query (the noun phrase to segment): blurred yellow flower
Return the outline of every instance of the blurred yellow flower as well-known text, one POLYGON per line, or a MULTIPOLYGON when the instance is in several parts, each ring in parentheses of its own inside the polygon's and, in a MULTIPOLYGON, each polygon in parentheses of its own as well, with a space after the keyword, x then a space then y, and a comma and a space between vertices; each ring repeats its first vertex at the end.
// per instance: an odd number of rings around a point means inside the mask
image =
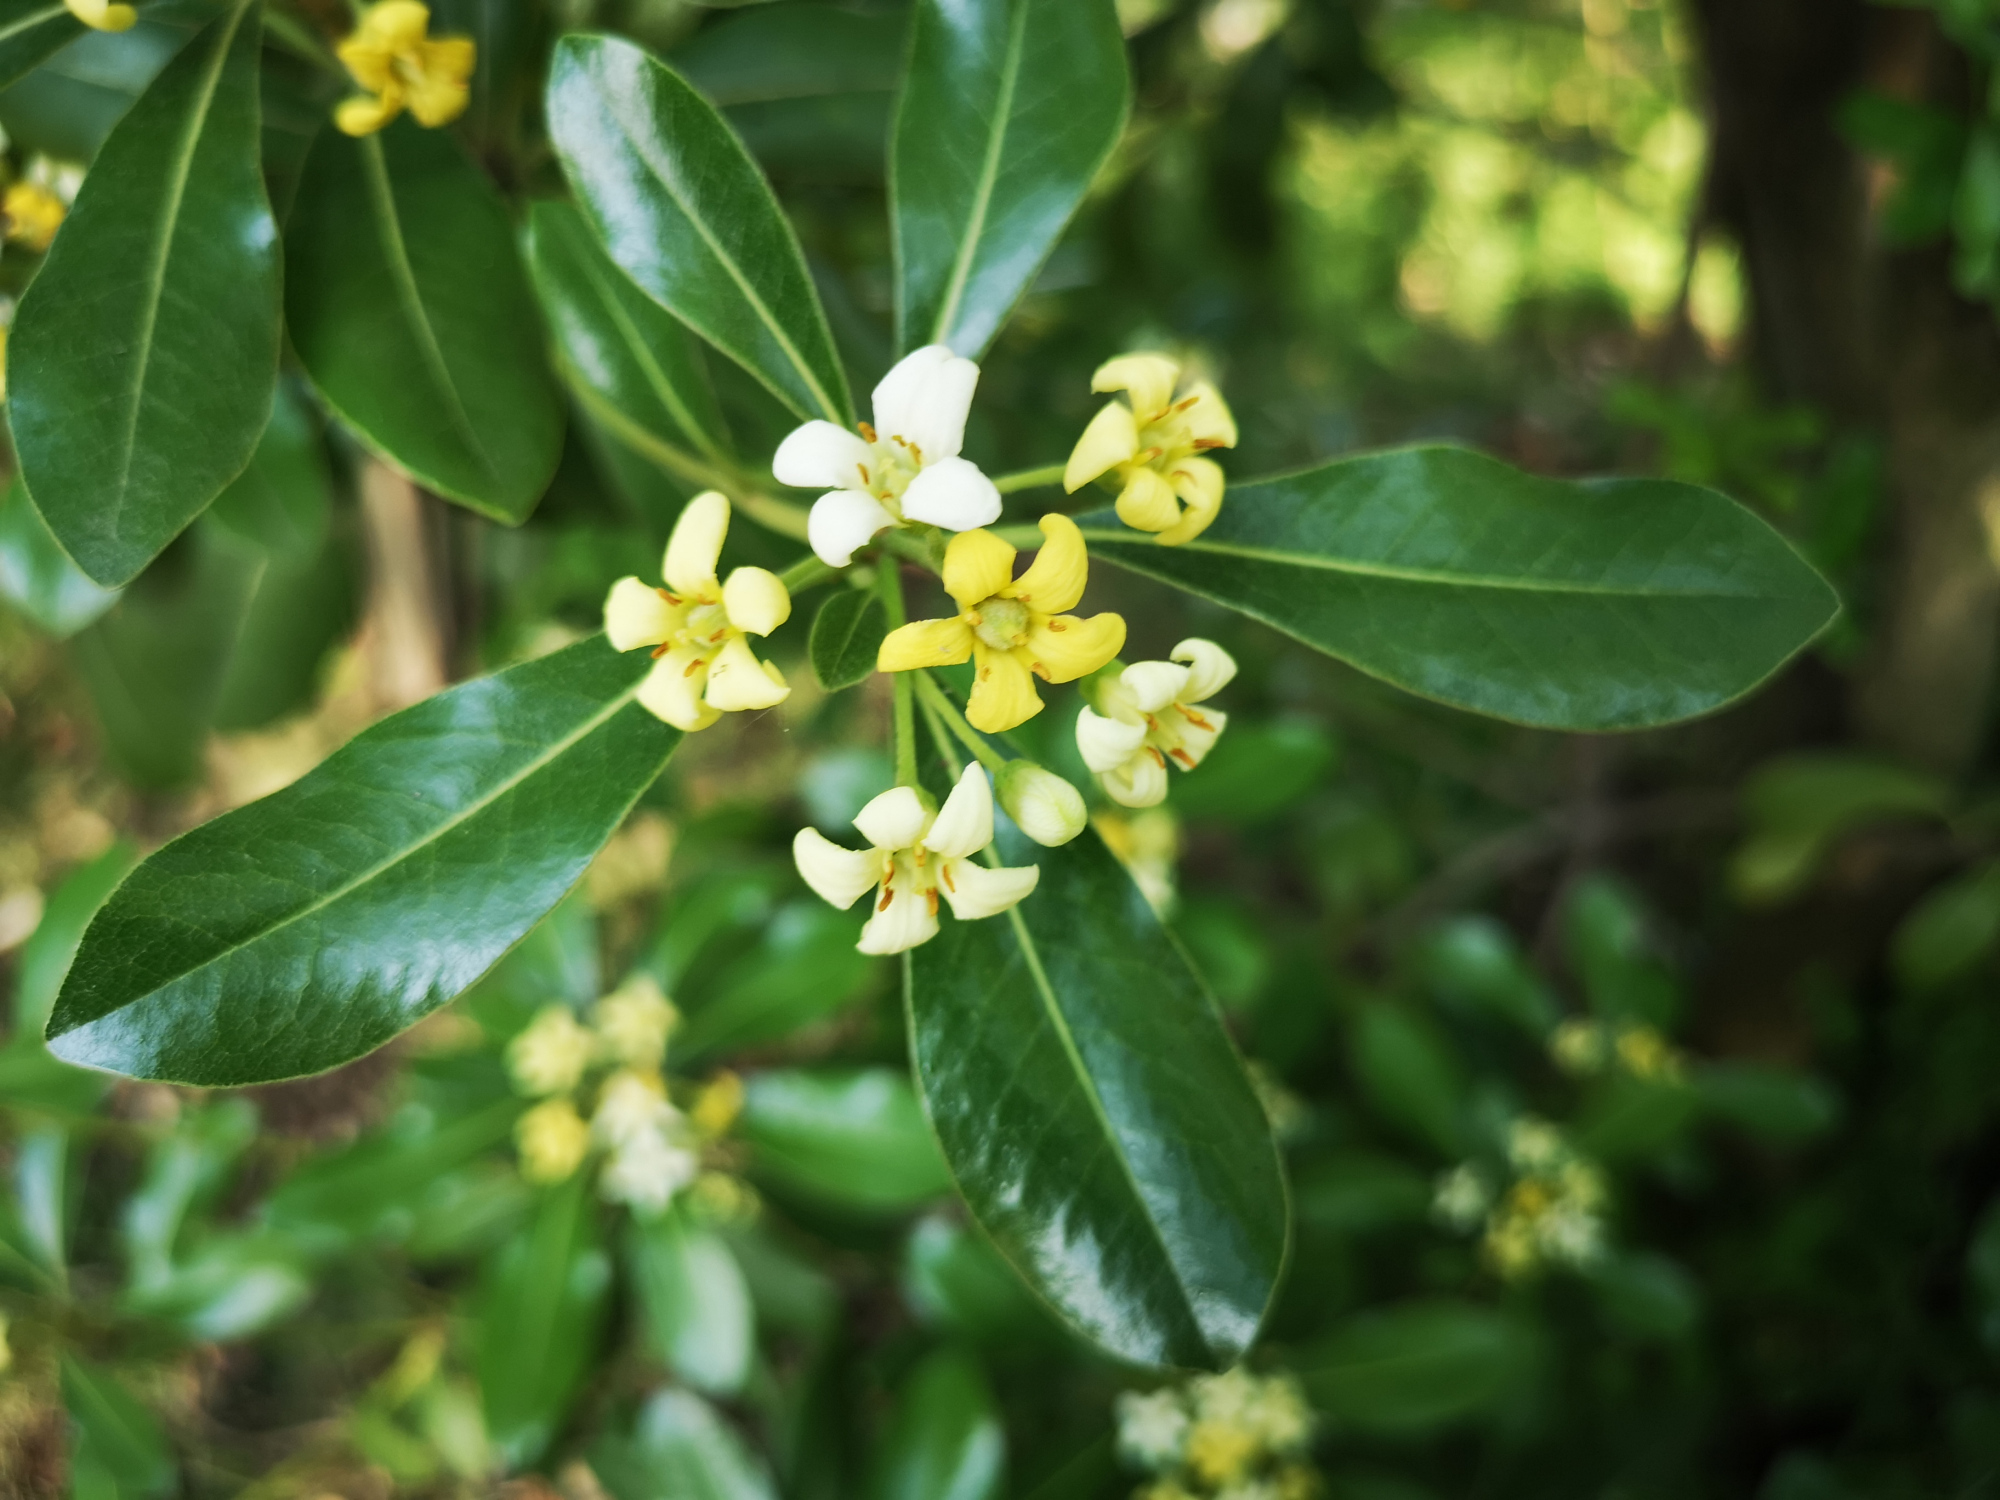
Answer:
POLYGON ((742 1079, 733 1071, 721 1070, 701 1090, 690 1110, 690 1118, 702 1134, 712 1137, 723 1135, 737 1119, 743 1107, 745 1091, 742 1079))
POLYGON ((1107 473, 1115 472, 1121 485, 1115 511, 1129 527, 1155 533, 1163 545, 1179 545, 1202 533, 1219 513, 1225 485, 1222 469, 1204 454, 1211 450, 1236 446, 1238 431, 1231 412, 1212 383, 1195 380, 1176 393, 1182 374, 1180 364, 1162 355, 1140 353, 1113 358, 1093 374, 1092 389, 1099 392, 1125 392, 1129 404, 1112 401, 1097 413, 1077 443, 1064 472, 1064 488, 1071 493, 1107 473))
POLYGON ((9 242, 21 244, 38 253, 47 251, 66 216, 67 208, 62 199, 47 187, 33 182, 21 181, 9 185, 0 201, 0 212, 6 219, 5 237, 9 242))
POLYGON ((534 1096, 565 1093, 577 1087, 597 1050, 597 1038, 579 1023, 570 1007, 557 1003, 544 1007, 526 1028, 509 1043, 506 1063, 519 1091, 534 1096))
POLYGON ((93 30, 109 32, 121 32, 129 29, 136 22, 136 9, 130 4, 112 3, 108 0, 65 0, 66 7, 75 18, 93 30))
POLYGON ((534 1183, 552 1183, 564 1180, 577 1170, 588 1152, 591 1130, 567 1098, 548 1100, 525 1113, 517 1122, 515 1131, 522 1175, 534 1183))
POLYGON ((633 975, 610 994, 597 1001, 591 1019, 607 1053, 620 1062, 643 1068, 657 1068, 664 1060, 668 1038, 681 1017, 652 976, 641 973, 633 975))
POLYGON ((364 136, 382 129, 406 108, 422 126, 442 126, 461 115, 469 102, 469 80, 476 63, 476 45, 469 37, 428 37, 429 8, 415 0, 379 0, 363 12, 359 25, 336 49, 340 60, 365 92, 341 102, 334 115, 338 129, 351 136, 364 136))

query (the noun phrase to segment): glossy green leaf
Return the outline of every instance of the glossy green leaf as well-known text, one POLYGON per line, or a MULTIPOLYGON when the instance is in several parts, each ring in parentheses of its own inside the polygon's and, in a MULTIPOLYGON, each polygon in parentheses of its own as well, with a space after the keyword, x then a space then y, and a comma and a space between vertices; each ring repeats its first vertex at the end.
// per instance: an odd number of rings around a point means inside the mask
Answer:
POLYGON ((8 0, 0 6, 0 88, 12 83, 66 45, 84 34, 87 29, 60 0, 8 0))
POLYGON ((631 42, 601 35, 569 35, 556 44, 546 98, 550 134, 577 198, 615 263, 667 310, 751 373, 799 415, 849 422, 850 398, 825 317, 795 236, 743 145, 711 106, 678 74, 631 42))
POLYGON ((425 130, 406 119, 360 141, 323 129, 308 158, 286 231, 286 311, 290 338, 315 386, 340 418, 374 449, 427 487, 502 523, 517 524, 532 511, 555 470, 562 449, 563 411, 506 207, 447 132, 425 130))
POLYGON ((590 1174, 579 1172, 544 1196, 531 1222, 488 1261, 479 1289, 477 1309, 480 1338, 475 1358, 489 1439, 511 1469, 534 1462, 554 1438, 595 1357, 608 1305, 611 1267, 601 1245, 597 1206, 590 1190, 590 1174))
POLYGON ((182 11, 169 21, 161 18, 167 6, 152 4, 142 7, 138 22, 127 31, 114 33, 87 30, 0 94, 0 122, 16 148, 47 153, 59 160, 89 162, 148 85, 183 48, 197 28, 182 11))
POLYGON ((538 202, 531 209, 527 241, 530 272, 572 389, 597 421, 621 442, 674 468, 686 453, 716 461, 726 455, 725 426, 698 347, 679 322, 646 294, 608 256, 584 217, 568 202, 538 202))
POLYGON ((738 1133, 752 1147, 755 1169, 782 1185, 853 1208, 891 1211, 921 1203, 949 1190, 950 1181, 914 1094, 903 1077, 884 1068, 854 1071, 766 1071, 750 1077, 738 1133))
POLYGON ((626 1241, 626 1257, 651 1344, 678 1377, 694 1388, 714 1395, 733 1395, 742 1389, 754 1352, 754 1313, 743 1274, 727 1245, 713 1231, 687 1222, 685 1215, 672 1211, 650 1220, 632 1219, 626 1241))
POLYGON ((1102 512, 1080 519, 1094 554, 1240 611, 1419 696, 1526 725, 1579 730, 1632 729, 1682 720, 1718 709, 1763 683, 1834 618, 1839 600, 1823 579, 1770 526, 1720 493, 1667 480, 1557 481, 1530 476, 1467 449, 1420 447, 1355 457, 1296 474, 1231 486, 1217 521, 1192 543, 1167 548, 1102 512))
POLYGON ((657 1393, 642 1410, 630 1437, 604 1436, 592 1447, 588 1455, 591 1468, 616 1500, 776 1500, 776 1491, 763 1467, 709 1405, 691 1392, 669 1389, 657 1393))
POLYGON ((151 1500, 174 1491, 178 1476, 172 1453, 158 1421, 112 1372, 99 1369, 71 1356, 64 1356, 61 1367, 62 1401, 77 1430, 72 1462, 75 1492, 80 1498, 92 1493, 116 1500, 151 1500))
POLYGON ((1000 1492, 1006 1449, 1004 1430, 991 1392, 977 1365, 957 1350, 944 1349, 932 1354, 911 1373, 899 1394, 897 1410, 878 1457, 869 1500, 990 1500, 1000 1492))
POLYGON ((888 630, 879 596, 873 590, 845 589, 830 595, 815 616, 809 638, 809 659, 818 684, 829 693, 855 686, 875 672, 878 649, 888 630))
POLYGON ((997 841, 1004 865, 1040 864, 1039 885, 1012 913, 983 921, 944 920, 940 935, 912 952, 906 972, 913 1052, 923 1098, 962 1194, 988 1235, 1023 1275, 1080 1330, 1117 1356, 1143 1363, 1226 1368, 1250 1346, 1275 1289, 1288 1238, 1286 1192, 1266 1118, 1209 996, 1122 867, 1092 831, 1055 850, 1033 845, 1009 826, 997 841))
POLYGON ((65 1059, 134 1076, 234 1086, 319 1071, 365 1053, 428 1014, 477 979, 572 886, 663 765, 680 737, 632 701, 648 663, 643 653, 624 657, 595 637, 555 654, 455 688, 372 727, 291 787, 204 825, 154 853, 116 892, 90 927, 49 1023, 50 1048, 65 1059))
POLYGON ((40 629, 56 637, 67 637, 99 617, 117 601, 118 592, 98 585, 74 563, 62 549, 30 499, 24 484, 17 477, 0 498, 0 598, 22 613, 40 629))
POLYGON ((247 0, 212 22, 153 82, 104 144, 44 265, 23 300, 9 342, 9 417, 23 475, 49 528, 84 572, 105 586, 123 585, 143 569, 244 468, 266 423, 275 386, 279 343, 277 233, 259 169, 259 9, 247 0))
POLYGON ((1328 1417, 1361 1430, 1395 1433, 1425 1432, 1489 1409, 1514 1392, 1532 1364, 1532 1349, 1525 1331, 1506 1315, 1474 1304, 1440 1299, 1409 1303, 1355 1315, 1315 1350, 1300 1353, 1295 1363, 1316 1406, 1328 1417))
POLYGON ((897 270, 897 325, 904 349, 940 341, 975 359, 990 345, 1016 301, 1031 283, 1122 133, 1130 98, 1124 42, 1111 0, 919 0, 915 7, 910 62, 893 129, 891 176, 897 270))

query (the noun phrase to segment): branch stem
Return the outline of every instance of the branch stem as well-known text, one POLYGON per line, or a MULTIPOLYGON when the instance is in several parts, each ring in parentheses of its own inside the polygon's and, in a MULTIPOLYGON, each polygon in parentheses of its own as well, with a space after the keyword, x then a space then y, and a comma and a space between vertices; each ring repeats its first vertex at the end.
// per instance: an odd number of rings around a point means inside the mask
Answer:
POLYGON ((1015 472, 995 477, 992 481, 996 489, 1005 494, 1027 489, 1052 486, 1060 483, 1066 468, 1066 464, 1055 464, 1015 472))
MULTIPOLYGON (((898 785, 920 788, 915 737, 914 711, 915 687, 908 672, 892 673, 894 751, 898 785)), ((883 559, 877 571, 877 589, 883 605, 887 627, 892 631, 907 623, 899 563, 892 557, 883 559)))
POLYGON ((940 721, 996 778, 1008 763, 1008 757, 996 749, 971 727, 949 695, 926 669, 913 674, 917 679, 917 689, 927 711, 936 722, 940 721))

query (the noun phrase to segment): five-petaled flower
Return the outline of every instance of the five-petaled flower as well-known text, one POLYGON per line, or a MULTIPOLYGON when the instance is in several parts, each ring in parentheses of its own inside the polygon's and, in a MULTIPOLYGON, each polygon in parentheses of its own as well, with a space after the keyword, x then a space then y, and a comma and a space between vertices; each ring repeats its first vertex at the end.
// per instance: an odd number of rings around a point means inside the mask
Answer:
POLYGON ((1227 723, 1227 715, 1216 709, 1195 709, 1236 675, 1236 663, 1220 646, 1193 637, 1178 644, 1167 662, 1142 662, 1102 676, 1084 689, 1096 704, 1080 709, 1076 727, 1077 746, 1087 767, 1097 775, 1108 797, 1126 807, 1150 807, 1166 796, 1168 761, 1190 770, 1202 761, 1227 723))
POLYGON ((829 490, 813 505, 808 522, 809 541, 815 553, 829 566, 847 567, 854 551, 883 529, 909 520, 961 532, 992 523, 1002 511, 999 491, 977 466, 959 456, 979 367, 939 344, 922 347, 899 361, 873 390, 874 425, 860 424, 859 435, 827 420, 810 421, 792 432, 779 447, 773 461, 774 476, 785 485, 829 490))
POLYGON ((1080 601, 1087 580, 1088 555, 1080 530, 1066 516, 1046 515, 1039 524, 1046 542, 1019 579, 1013 577, 1016 548, 983 529, 961 533, 948 545, 943 565, 943 587, 961 609, 954 618, 913 622, 888 634, 878 652, 878 670, 892 672, 956 664, 972 658, 977 668, 966 717, 974 727, 990 734, 1012 729, 1041 711, 1042 705, 1033 677, 1056 683, 1071 682, 1105 666, 1123 645, 1127 627, 1121 615, 1105 612, 1086 619, 1065 613, 1080 601))
POLYGON ((856 947, 865 954, 891 954, 911 949, 937 935, 940 893, 960 921, 987 918, 1011 908, 1034 889, 1040 873, 1037 866, 992 868, 971 858, 990 844, 993 834, 993 799, 984 769, 969 764, 941 809, 934 814, 916 790, 901 785, 872 799, 853 821, 872 847, 860 852, 836 845, 812 828, 802 829, 794 839, 794 858, 800 874, 813 891, 834 906, 844 910, 872 890, 879 894, 856 947))
POLYGON ((65 0, 66 7, 75 18, 93 30, 109 32, 122 32, 132 27, 136 20, 136 10, 131 4, 114 3, 110 0, 65 0))
POLYGON ((1176 394, 1182 367, 1164 355, 1140 353, 1118 357, 1099 367, 1092 379, 1094 392, 1126 392, 1129 405, 1114 400, 1097 413, 1079 440, 1065 468, 1063 483, 1069 493, 1114 470, 1121 486, 1116 505, 1117 516, 1132 528, 1156 533, 1161 544, 1176 545, 1190 540, 1207 528, 1219 512, 1225 487, 1222 470, 1205 452, 1235 446, 1238 432, 1232 414, 1212 383, 1191 381, 1176 394))
POLYGON ((378 0, 364 11, 357 27, 336 49, 339 59, 365 93, 344 100, 335 111, 335 123, 343 133, 359 137, 381 130, 406 108, 422 126, 442 126, 461 115, 469 102, 469 80, 476 64, 476 44, 469 37, 428 37, 429 8, 417 0, 378 0))
POLYGON ((638 701, 662 720, 686 732, 706 728, 724 712, 770 708, 791 692, 776 666, 755 656, 745 634, 768 635, 789 617, 792 602, 783 581, 763 567, 739 567, 718 584, 715 570, 730 519, 730 506, 723 494, 710 490, 691 500, 674 527, 662 561, 666 588, 653 588, 628 575, 613 586, 604 605, 605 630, 612 646, 621 651, 652 645, 657 662, 638 690, 638 701))

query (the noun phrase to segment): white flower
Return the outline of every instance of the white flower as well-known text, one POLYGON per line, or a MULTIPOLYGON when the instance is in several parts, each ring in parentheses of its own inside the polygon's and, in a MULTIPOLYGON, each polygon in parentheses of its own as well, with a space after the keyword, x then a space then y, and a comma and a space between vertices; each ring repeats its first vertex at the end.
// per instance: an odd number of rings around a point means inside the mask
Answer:
POLYGON ((1116 1399, 1117 1442, 1120 1453, 1132 1464, 1158 1472, 1179 1466, 1191 1421, 1176 1392, 1167 1387, 1148 1393, 1124 1392, 1116 1399))
POLYGON ((609 1147, 620 1145, 649 1131, 664 1130, 678 1123, 681 1117, 665 1097, 664 1087, 657 1074, 632 1068, 623 1068, 613 1073, 603 1084, 591 1122, 592 1134, 599 1144, 609 1147))
POLYGON ((1436 1181, 1431 1209, 1435 1217, 1448 1226, 1462 1232, 1470 1230, 1482 1220, 1493 1203, 1492 1187, 1475 1164, 1466 1161, 1444 1173, 1436 1181))
POLYGON ((965 425, 979 373, 977 364, 936 343, 911 352, 891 369, 873 391, 874 425, 860 424, 859 436, 825 419, 808 422, 791 433, 779 447, 772 463, 775 476, 783 485, 826 489, 809 514, 809 541, 815 553, 829 566, 847 567, 854 551, 883 529, 905 521, 930 523, 951 531, 965 531, 991 524, 1001 513, 1000 493, 976 465, 960 457, 965 425))
POLYGON ((1206 640, 1192 638, 1177 644, 1167 662, 1141 662, 1093 680, 1086 690, 1097 702, 1080 710, 1075 730, 1081 756, 1111 799, 1133 809, 1156 805, 1166 797, 1168 761, 1192 770, 1205 757, 1227 724, 1227 715, 1217 710, 1197 711, 1192 705, 1205 701, 1234 677, 1237 666, 1225 650, 1206 640))
POLYGON ((1066 779, 1028 760, 1013 760, 1004 767, 998 779, 998 796, 1002 807, 1026 835, 1045 847, 1059 847, 1077 836, 1087 824, 1088 815, 1081 793, 1066 779))
POLYGON ((639 689, 637 700, 657 717, 686 732, 709 727, 723 712, 770 708, 791 692, 777 668, 754 655, 745 634, 768 635, 789 617, 792 603, 783 581, 763 567, 738 567, 725 582, 717 582, 716 567, 730 520, 730 504, 720 492, 709 491, 692 499, 676 522, 661 567, 667 588, 651 588, 634 576, 618 580, 607 597, 604 612, 606 634, 615 650, 653 645, 656 662, 639 689))
POLYGON ((810 828, 799 831, 794 842, 794 860, 803 878, 818 896, 844 910, 872 889, 880 893, 857 946, 865 954, 892 954, 918 946, 936 934, 939 891, 960 921, 990 917, 1010 908, 1036 888, 1038 866, 991 868, 971 858, 992 842, 993 802, 985 771, 975 763, 967 767, 941 810, 933 815, 914 789, 899 786, 872 799, 853 820, 872 848, 857 852, 835 844, 810 828))
POLYGON ((665 1130, 649 1128, 614 1147, 599 1177, 599 1191, 605 1198, 625 1203, 648 1218, 662 1212, 677 1194, 694 1182, 700 1173, 700 1155, 690 1144, 665 1130))
POLYGON ((595 1053, 598 1039, 578 1022, 571 1008, 555 1003, 540 1010, 528 1026, 508 1044, 507 1065, 517 1087, 530 1096, 561 1094, 577 1086, 595 1053))

